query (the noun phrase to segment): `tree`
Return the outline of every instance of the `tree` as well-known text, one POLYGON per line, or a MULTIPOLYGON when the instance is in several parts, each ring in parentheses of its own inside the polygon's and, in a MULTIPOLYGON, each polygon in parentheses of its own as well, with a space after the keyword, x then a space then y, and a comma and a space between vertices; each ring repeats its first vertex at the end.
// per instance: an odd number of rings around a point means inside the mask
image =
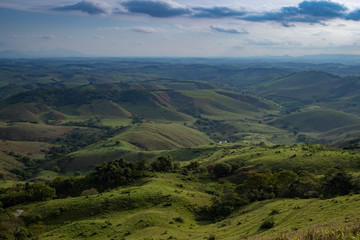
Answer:
POLYGON ((173 169, 172 164, 172 157, 170 156, 159 156, 158 159, 151 164, 152 170, 155 171, 168 172, 172 170, 173 169))
POLYGON ((287 197, 290 195, 289 188, 290 184, 292 184, 298 178, 297 174, 291 171, 287 170, 283 170, 273 175, 273 183, 275 190, 275 194, 279 197, 287 197))
POLYGON ((101 165, 95 167, 95 171, 91 173, 88 177, 93 184, 97 186, 98 189, 104 189, 104 187, 111 188, 132 183, 139 174, 136 170, 135 165, 126 161, 122 159, 104 163, 101 165))
POLYGON ((25 191, 27 194, 30 201, 43 201, 51 199, 55 197, 56 197, 56 190, 53 188, 41 182, 37 182, 39 183, 35 183, 31 184, 27 183, 25 185, 25 191))
POLYGON ((276 197, 275 196, 274 192, 273 179, 273 175, 271 174, 259 173, 252 173, 248 178, 248 179, 244 181, 244 189, 246 194, 249 199, 253 201, 258 200, 262 200, 272 198, 276 197))
POLYGON ((219 178, 227 176, 231 173, 231 165, 230 165, 226 163, 218 163, 213 166, 213 172, 217 178, 219 178))
POLYGON ((321 184, 320 184, 318 179, 312 174, 307 171, 300 171, 298 174, 298 178, 289 185, 289 191, 290 197, 294 197, 309 198, 319 197, 321 193, 321 184))
POLYGON ((344 171, 335 169, 330 169, 326 172, 325 177, 325 195, 328 196, 346 195, 349 194, 352 188, 352 176, 344 171))

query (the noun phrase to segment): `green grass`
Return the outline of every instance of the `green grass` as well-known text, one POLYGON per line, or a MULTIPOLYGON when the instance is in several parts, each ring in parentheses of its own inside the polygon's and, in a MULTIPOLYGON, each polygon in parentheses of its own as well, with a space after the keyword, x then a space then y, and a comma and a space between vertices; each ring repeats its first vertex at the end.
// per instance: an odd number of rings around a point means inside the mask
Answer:
POLYGON ((47 181, 51 180, 56 177, 59 176, 59 173, 49 170, 44 170, 40 172, 39 172, 36 177, 37 180, 47 181))
POLYGON ((101 121, 102 125, 105 126, 115 127, 120 126, 126 126, 130 125, 131 121, 132 121, 131 118, 123 118, 109 117, 105 117, 107 118, 102 118, 101 121))

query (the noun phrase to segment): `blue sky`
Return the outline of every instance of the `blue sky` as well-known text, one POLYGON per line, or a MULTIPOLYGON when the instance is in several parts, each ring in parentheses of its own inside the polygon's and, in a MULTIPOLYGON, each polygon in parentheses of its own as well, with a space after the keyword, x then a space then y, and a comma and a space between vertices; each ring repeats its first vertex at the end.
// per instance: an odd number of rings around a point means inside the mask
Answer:
POLYGON ((360 0, 337 1, 259 0, 224 0, 220 1, 208 0, 79 0, 74 0, 0 0, 0 51, 8 50, 25 51, 45 51, 57 49, 68 49, 92 56, 128 56, 235 57, 273 55, 277 56, 288 55, 295 56, 317 54, 360 54, 360 0))

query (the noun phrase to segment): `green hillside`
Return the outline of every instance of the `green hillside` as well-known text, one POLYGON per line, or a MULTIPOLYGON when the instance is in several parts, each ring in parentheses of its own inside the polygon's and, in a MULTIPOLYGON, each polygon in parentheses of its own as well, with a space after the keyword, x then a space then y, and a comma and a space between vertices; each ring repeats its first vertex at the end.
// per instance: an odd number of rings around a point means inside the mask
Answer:
POLYGON ((282 128, 286 128, 299 129, 300 131, 309 132, 315 131, 316 132, 324 132, 338 128, 345 127, 351 125, 355 125, 360 123, 360 119, 356 116, 338 111, 326 109, 320 109, 314 110, 305 111, 298 113, 294 113, 287 116, 282 117, 276 120, 271 124, 282 128))
POLYGON ((213 142, 205 134, 191 128, 176 124, 157 124, 145 123, 141 124, 137 124, 124 133, 114 138, 133 144, 143 150, 161 150, 178 148, 185 147, 190 147, 200 145, 205 145, 213 142))
POLYGON ((212 119, 239 119, 256 117, 264 115, 267 109, 276 110, 276 106, 265 102, 255 98, 256 97, 242 95, 223 91, 203 90, 198 91, 180 91, 184 95, 193 98, 193 103, 196 109, 198 109, 198 113, 212 119))
POLYGON ((140 160, 145 157, 151 158, 157 155, 161 154, 161 150, 180 149, 186 147, 194 147, 200 145, 206 145, 213 142, 207 135, 194 129, 181 125, 173 123, 169 124, 151 123, 134 124, 128 129, 122 133, 113 137, 70 154, 61 165, 62 168, 67 171, 84 170, 90 170, 93 166, 105 161, 115 160, 121 158, 132 160, 130 161, 140 160))
POLYGON ((72 127, 62 126, 54 126, 43 124, 24 123, 17 123, 3 124, 5 123, 0 124, 0 138, 2 139, 20 141, 36 141, 34 140, 43 141, 49 141, 58 137, 72 130, 72 127))
POLYGON ((37 121, 39 120, 38 115, 44 112, 48 112, 51 108, 49 107, 45 104, 32 102, 33 103, 20 103, 16 104, 6 105, 4 107, 0 108, 0 119, 2 120, 21 121, 28 122, 33 121, 37 121))
POLYGON ((79 115, 91 115, 105 117, 110 117, 127 118, 131 116, 131 113, 121 107, 115 103, 111 101, 105 100, 93 100, 90 104, 86 104, 82 105, 75 110, 79 115))
MULTIPOLYGON (((331 229, 338 231, 347 236, 358 236, 358 210, 360 206, 360 195, 356 193, 342 196, 322 196, 309 198, 273 197, 243 203, 239 195, 247 185, 246 181, 255 173, 264 176, 268 174, 275 176, 284 169, 297 171, 301 184, 309 184, 318 191, 323 191, 315 184, 326 184, 327 178, 339 171, 332 167, 340 166, 353 175, 353 188, 360 190, 357 184, 359 173, 359 153, 351 151, 339 151, 319 145, 301 145, 269 147, 262 145, 245 146, 228 144, 197 148, 184 148, 179 156, 195 154, 201 165, 195 168, 188 160, 168 171, 156 171, 148 172, 142 177, 129 185, 117 187, 100 193, 96 190, 86 189, 83 193, 77 192, 75 196, 31 203, 25 203, 7 208, 5 213, 0 214, 2 234, 9 236, 21 228, 30 236, 40 239, 119 239, 226 239, 231 240, 240 238, 257 239, 261 237, 270 239, 282 236, 303 236, 322 227, 320 232, 324 235, 331 229), (207 172, 204 166, 214 166, 220 162, 225 162, 239 169, 221 179, 216 179, 213 172, 207 172), (211 216, 202 214, 216 206, 219 217, 212 220, 204 218, 211 216), (14 218, 11 212, 17 209, 23 209, 22 218, 14 218)), ((76 185, 59 188, 59 194, 69 188, 80 187, 85 183, 79 177, 76 185)))

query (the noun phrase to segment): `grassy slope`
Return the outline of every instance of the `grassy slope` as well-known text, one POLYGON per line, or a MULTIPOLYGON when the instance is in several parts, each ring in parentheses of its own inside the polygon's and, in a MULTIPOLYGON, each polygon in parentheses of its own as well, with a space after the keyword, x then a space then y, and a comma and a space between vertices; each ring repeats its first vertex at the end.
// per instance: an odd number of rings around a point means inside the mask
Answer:
POLYGON ((64 134, 73 128, 66 126, 54 126, 43 124, 22 123, 18 122, 20 123, 8 124, 9 125, 3 124, 0 125, 0 138, 3 139, 21 141, 31 141, 45 139, 53 139, 58 137, 64 134))
POLYGON ((270 145, 275 144, 288 144, 296 142, 296 136, 292 133, 287 130, 280 129, 273 126, 266 125, 261 122, 247 120, 249 121, 228 121, 222 124, 217 127, 218 131, 225 137, 229 137, 231 141, 246 143, 258 143, 263 142, 270 145))
POLYGON ((315 131, 316 132, 323 132, 351 125, 360 124, 360 118, 353 115, 344 113, 339 111, 324 109, 318 110, 313 110, 296 113, 286 116, 282 117, 275 121, 274 120, 274 125, 277 126, 282 127, 287 125, 295 127, 302 131, 309 132, 315 131))
POLYGON ((78 112, 82 115, 93 115, 109 117, 120 117, 127 118, 131 116, 131 113, 124 109, 120 107, 120 106, 113 102, 108 100, 93 100, 91 104, 85 104, 75 110, 78 112))
POLYGON ((236 148, 232 147, 220 149, 217 153, 220 157, 215 158, 211 161, 239 161, 244 163, 248 166, 257 166, 257 171, 265 171, 267 170, 278 171, 282 169, 316 171, 321 173, 332 167, 341 167, 353 171, 358 171, 360 167, 360 153, 356 152, 335 150, 330 148, 327 148, 321 145, 302 145, 285 146, 281 146, 273 148, 258 146, 240 147, 236 148))
POLYGON ((46 232, 39 237, 39 239, 123 239, 167 239, 171 237, 177 239, 203 239, 209 236, 216 236, 216 239, 227 239, 231 240, 245 237, 258 236, 267 236, 326 223, 336 223, 340 224, 350 219, 357 217, 357 213, 360 208, 360 195, 338 197, 326 200, 314 199, 280 199, 255 202, 240 209, 222 221, 216 223, 196 221, 193 209, 210 203, 211 195, 204 193, 205 190, 214 189, 219 186, 218 190, 223 191, 222 185, 214 185, 203 181, 189 181, 185 178, 172 174, 159 174, 141 185, 137 186, 123 187, 100 195, 54 200, 43 203, 35 203, 20 207, 25 210, 24 215, 40 215, 46 225, 46 232), (260 227, 264 220, 275 210, 279 212, 273 216, 275 221, 275 227, 269 230, 261 230, 260 227))
POLYGON ((201 109, 202 114, 207 117, 213 119, 238 119, 259 117, 264 115, 263 109, 259 109, 255 106, 239 99, 233 98, 217 92, 213 90, 200 90, 196 91, 182 91, 180 92, 186 96, 194 98, 194 105, 201 109))
POLYGON ((6 175, 14 178, 14 174, 10 173, 9 170, 16 168, 22 168, 25 166, 17 160, 14 156, 10 156, 8 153, 12 152, 18 155, 26 156, 32 159, 43 159, 44 155, 43 151, 49 149, 52 145, 47 143, 41 142, 36 142, 12 141, 4 140, 0 142, 0 171, 6 175))
POLYGON ((262 96, 278 96, 287 98, 291 98, 301 100, 316 98, 320 96, 325 96, 328 92, 333 86, 339 78, 339 77, 327 73, 321 72, 302 72, 298 73, 291 74, 283 78, 278 79, 274 81, 267 82, 258 86, 256 91, 262 96))
POLYGON ((25 121, 29 122, 32 121, 36 121, 40 120, 38 115, 44 112, 50 111, 51 108, 43 104, 37 103, 17 103, 0 108, 0 119, 4 120, 19 121, 25 121))
POLYGON ((135 125, 126 132, 118 137, 121 140, 125 141, 141 148, 144 150, 161 150, 195 146, 200 145, 208 144, 212 142, 205 134, 191 128, 181 125, 172 123, 170 124, 162 124, 144 123, 135 125))
POLYGON ((70 153, 70 158, 75 160, 69 160, 63 163, 62 166, 65 170, 71 171, 78 170, 89 170, 93 166, 105 161, 115 160, 121 158, 129 160, 138 160, 147 157, 151 158, 158 155, 162 154, 162 150, 166 150, 187 147, 192 147, 200 145, 204 145, 214 142, 205 135, 205 134, 191 128, 174 123, 168 124, 143 123, 134 125, 127 131, 112 138, 87 147, 71 154, 70 153))

